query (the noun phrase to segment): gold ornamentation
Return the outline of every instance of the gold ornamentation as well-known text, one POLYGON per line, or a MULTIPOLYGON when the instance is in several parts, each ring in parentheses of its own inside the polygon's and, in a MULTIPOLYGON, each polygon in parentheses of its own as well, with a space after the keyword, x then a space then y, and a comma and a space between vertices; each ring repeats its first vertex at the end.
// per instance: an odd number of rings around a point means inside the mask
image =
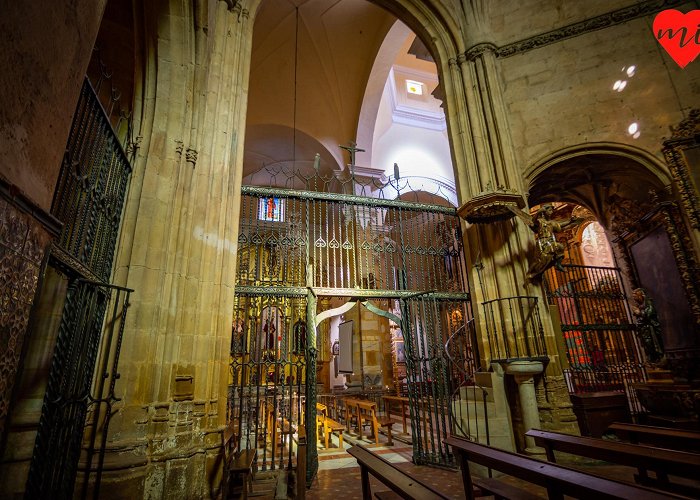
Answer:
POLYGON ((669 166, 673 178, 678 188, 682 205, 690 220, 692 227, 700 230, 700 186, 695 186, 691 177, 691 168, 700 168, 700 165, 689 165, 686 158, 684 151, 693 148, 700 148, 700 109, 693 109, 685 119, 676 127, 671 129, 672 137, 664 142, 663 153, 669 166))

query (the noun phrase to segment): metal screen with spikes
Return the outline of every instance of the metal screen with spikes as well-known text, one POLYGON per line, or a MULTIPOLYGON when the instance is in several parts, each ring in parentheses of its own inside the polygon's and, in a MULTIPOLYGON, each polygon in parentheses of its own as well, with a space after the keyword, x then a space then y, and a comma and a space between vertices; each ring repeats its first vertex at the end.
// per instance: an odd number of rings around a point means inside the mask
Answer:
POLYGON ((411 401, 411 432, 415 462, 451 466, 456 464, 442 441, 448 434, 474 435, 466 428, 470 420, 461 418, 455 429, 453 414, 467 407, 455 402, 464 394, 458 388, 473 383, 472 375, 478 361, 473 333, 468 326, 471 313, 460 223, 455 211, 456 194, 448 185, 422 177, 399 178, 398 171, 390 179, 360 178, 349 169, 340 174, 324 174, 309 164, 307 169, 265 168, 243 179, 238 246, 236 295, 231 350, 231 381, 229 415, 241 436, 241 447, 257 448, 262 469, 293 465, 295 452, 293 436, 296 428, 306 422, 308 444, 307 477, 312 477, 317 468, 315 416, 316 406, 316 360, 320 349, 329 348, 316 341, 316 332, 306 326, 315 324, 315 302, 317 297, 380 298, 400 301, 401 327, 405 339, 408 394, 411 401))

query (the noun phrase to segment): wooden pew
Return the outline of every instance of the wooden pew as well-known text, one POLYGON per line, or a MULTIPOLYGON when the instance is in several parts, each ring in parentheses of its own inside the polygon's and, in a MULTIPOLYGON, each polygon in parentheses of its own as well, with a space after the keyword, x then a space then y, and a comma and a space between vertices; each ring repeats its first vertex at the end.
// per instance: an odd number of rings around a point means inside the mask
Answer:
POLYGON ((360 418, 358 404, 359 400, 352 398, 347 398, 347 396, 344 400, 345 412, 345 419, 348 432, 351 432, 352 419, 355 417, 358 428, 358 432, 361 436, 362 431, 360 423, 360 418))
POLYGON ((403 428, 403 433, 407 434, 407 419, 410 418, 408 407, 409 403, 409 399, 407 397, 395 396, 386 396, 386 395, 381 397, 383 398, 385 403, 385 412, 390 418, 392 414, 399 416, 402 420, 403 428))
POLYGON ((380 418, 377 414, 377 405, 372 401, 358 401, 357 406, 359 410, 359 426, 361 431, 363 421, 368 421, 372 428, 372 435, 375 440, 375 444, 379 444, 379 428, 384 427, 388 438, 387 445, 392 446, 393 444, 392 429, 394 421, 389 417, 384 416, 380 418))
POLYGON ((228 470, 229 479, 228 480, 228 489, 226 493, 226 498, 238 498, 235 489, 231 487, 235 482, 231 480, 235 477, 240 477, 239 483, 242 489, 239 496, 244 500, 248 498, 248 492, 253 490, 253 480, 254 476, 257 471, 257 451, 254 449, 243 449, 237 453, 228 470))
POLYGON ((344 425, 332 419, 328 415, 328 408, 324 405, 317 402, 317 418, 318 434, 319 440, 323 435, 325 447, 328 450, 330 438, 333 432, 337 432, 339 439, 339 449, 343 450, 343 431, 346 429, 344 425))
POLYGON ((222 435, 222 445, 224 453, 224 462, 222 482, 222 491, 225 496, 229 490, 229 484, 230 476, 229 471, 234 460, 238 446, 238 438, 239 434, 237 422, 233 421, 229 421, 222 435))
POLYGON ((639 472, 635 477, 636 482, 649 486, 686 495, 700 496, 700 490, 687 485, 669 482, 668 474, 689 478, 697 478, 700 474, 700 455, 667 449, 580 436, 576 436, 554 432, 531 429, 525 434, 535 439, 536 444, 545 448, 549 462, 555 462, 555 451, 563 452, 613 463, 637 468, 639 472), (654 471, 657 477, 653 478, 648 475, 648 471, 654 471))
MULTIPOLYGON (((476 463, 547 489, 549 498, 561 499, 566 495, 578 498, 651 500, 678 497, 633 484, 619 482, 589 474, 522 455, 501 450, 457 437, 449 437, 445 441, 459 458, 461 465, 462 477, 467 498, 475 499, 474 482, 470 473, 469 463, 476 463)), ((504 498, 528 498, 531 493, 498 480, 490 479, 481 482, 507 487, 508 492, 503 495, 504 498)))
POLYGON ((357 459, 361 472, 363 500, 372 500, 372 495, 369 476, 371 474, 392 490, 399 497, 388 492, 377 492, 376 496, 381 499, 400 498, 412 500, 447 499, 448 497, 401 470, 391 463, 360 445, 355 445, 347 451, 357 459))
POLYGON ((691 431, 662 427, 634 424, 629 423, 615 422, 608 427, 608 430, 613 431, 616 435, 622 439, 627 439, 634 444, 643 444, 683 451, 696 453, 700 453, 700 432, 691 431))

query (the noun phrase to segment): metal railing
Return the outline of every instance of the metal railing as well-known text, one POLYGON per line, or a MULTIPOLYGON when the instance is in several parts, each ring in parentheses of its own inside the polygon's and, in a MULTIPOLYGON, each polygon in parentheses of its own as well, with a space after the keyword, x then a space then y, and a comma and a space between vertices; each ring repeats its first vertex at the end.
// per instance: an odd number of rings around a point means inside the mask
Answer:
POLYGON ((525 296, 515 296, 490 300, 482 303, 490 356, 491 361, 527 358, 537 358, 546 357, 547 353, 543 329, 539 312, 537 297, 525 296))

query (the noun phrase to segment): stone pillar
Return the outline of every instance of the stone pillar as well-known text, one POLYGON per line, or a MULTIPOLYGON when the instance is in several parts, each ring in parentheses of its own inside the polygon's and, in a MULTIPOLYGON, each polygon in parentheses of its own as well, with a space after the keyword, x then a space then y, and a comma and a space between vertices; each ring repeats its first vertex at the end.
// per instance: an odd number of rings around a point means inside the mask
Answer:
MULTIPOLYGON (((523 423, 523 427, 524 433, 533 428, 540 429, 541 425, 539 414, 535 388, 535 382, 534 377, 542 373, 544 369, 542 362, 530 361, 514 361, 506 365, 505 372, 513 376, 518 386, 518 393, 523 423)), ((524 451, 529 454, 536 455, 544 455, 544 449, 535 445, 534 438, 525 436, 526 447, 524 451)))
POLYGON ((157 7, 144 8, 142 45, 136 53, 150 55, 136 79, 146 84, 138 89, 135 130, 142 138, 127 200, 114 281, 134 289, 123 342, 118 393, 122 399, 112 420, 101 493, 139 498, 210 498, 219 495, 222 459, 221 434, 225 424, 230 342, 233 308, 243 142, 252 34, 252 25, 245 2, 159 2, 157 7))
POLYGON ((576 420, 572 411, 558 358, 554 333, 541 285, 527 283, 528 259, 534 247, 533 233, 510 209, 527 210, 525 199, 526 187, 522 172, 523 166, 516 163, 515 149, 509 131, 507 110, 501 86, 495 46, 488 41, 488 2, 466 2, 464 6, 468 49, 449 60, 449 69, 445 84, 446 92, 451 128, 460 130, 453 138, 457 185, 462 205, 457 213, 469 223, 464 228, 467 262, 477 328, 481 339, 481 349, 487 361, 491 358, 488 345, 486 323, 481 304, 486 301, 526 295, 537 297, 550 362, 546 366, 548 380, 554 382, 547 385, 548 397, 542 398, 550 428, 575 430, 576 420))

